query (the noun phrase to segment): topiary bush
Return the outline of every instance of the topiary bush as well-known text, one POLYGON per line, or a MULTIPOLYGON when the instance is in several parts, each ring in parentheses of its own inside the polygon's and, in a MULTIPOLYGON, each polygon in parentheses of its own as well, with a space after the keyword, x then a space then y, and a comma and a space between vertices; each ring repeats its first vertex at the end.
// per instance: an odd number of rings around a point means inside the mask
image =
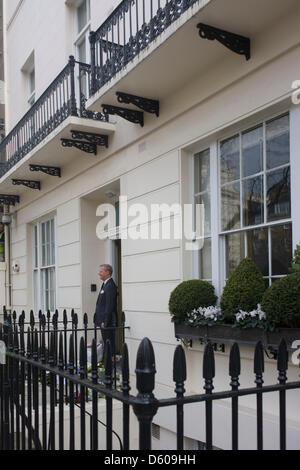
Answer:
POLYGON ((256 309, 258 304, 260 304, 265 290, 265 285, 263 277, 253 260, 249 258, 244 258, 230 276, 225 285, 221 299, 221 308, 227 323, 234 323, 234 315, 241 310, 249 312, 256 309))
POLYGON ((266 313, 267 320, 274 323, 277 327, 300 328, 300 282, 299 275, 295 274, 290 274, 273 283, 266 291, 263 297, 261 306, 263 311, 266 313))
POLYGON ((217 301, 217 297, 214 292, 214 286, 206 281, 196 279, 194 280, 185 281, 180 284, 171 292, 169 302, 169 310, 172 316, 172 321, 176 323, 180 323, 184 321, 187 315, 195 309, 202 307, 215 306, 217 301))
POLYGON ((294 256, 291 262, 291 267, 289 271, 290 273, 294 273, 299 275, 300 277, 300 245, 297 245, 295 250, 294 252, 294 256))

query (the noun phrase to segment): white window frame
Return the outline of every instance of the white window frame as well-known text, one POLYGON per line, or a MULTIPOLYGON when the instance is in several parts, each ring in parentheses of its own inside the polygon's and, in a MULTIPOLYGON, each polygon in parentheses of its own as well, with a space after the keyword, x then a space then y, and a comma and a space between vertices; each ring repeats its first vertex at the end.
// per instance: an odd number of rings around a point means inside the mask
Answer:
POLYGON ((74 51, 76 60, 80 60, 79 59, 78 49, 85 38, 86 44, 86 63, 90 64, 90 50, 89 35, 91 27, 90 0, 86 0, 87 4, 88 14, 88 20, 86 24, 82 29, 82 30, 78 32, 78 10, 84 1, 79 2, 74 9, 74 15, 73 20, 74 24, 73 29, 74 27, 74 51))
MULTIPOLYGON (((226 235, 233 233, 245 232, 251 230, 287 224, 291 224, 292 244, 294 247, 294 235, 293 202, 292 197, 293 193, 292 182, 292 174, 290 173, 291 181, 291 189, 290 193, 291 201, 291 217, 289 218, 268 222, 266 214, 266 207, 264 207, 264 223, 227 231, 222 231, 221 207, 221 176, 220 153, 220 146, 221 142, 234 136, 250 130, 261 124, 288 114, 290 118, 290 141, 291 139, 291 118, 292 114, 290 108, 286 108, 276 112, 268 114, 264 113, 264 116, 250 122, 234 126, 234 129, 224 131, 214 138, 213 136, 209 139, 205 138, 205 144, 200 144, 190 153, 191 183, 190 196, 194 206, 195 200, 195 181, 194 156, 199 153, 210 148, 210 161, 211 227, 211 241, 212 283, 215 287, 218 295, 222 292, 226 282, 226 235), (218 213, 217 217, 213 215, 218 213)), ((199 278, 198 250, 193 253, 192 267, 194 277, 199 278)), ((268 247, 269 273, 269 278, 279 278, 284 276, 271 275, 271 244, 269 239, 268 247)), ((266 190, 265 183, 266 167, 264 163, 264 190, 266 190)), ((290 148, 290 171, 292 170, 291 146, 290 148)), ((270 230, 268 230, 268 235, 270 238, 270 230)), ((264 159, 266 153, 264 149, 264 159)), ((245 256, 248 256, 246 251, 245 256)))
MULTIPOLYGON (((213 201, 211 196, 212 190, 212 175, 211 168, 212 170, 211 162, 212 164, 211 151, 211 145, 204 145, 197 150, 197 152, 193 152, 192 159, 193 172, 192 184, 193 212, 193 220, 195 217, 195 201, 196 197, 208 191, 201 191, 200 193, 196 193, 195 184, 195 175, 194 171, 195 167, 195 156, 207 150, 209 151, 210 173, 210 182, 209 187, 210 199, 210 203, 213 201)), ((199 256, 199 252, 197 249, 193 258, 193 271, 196 278, 200 278, 199 256)), ((204 234, 204 244, 206 239, 210 239, 212 245, 212 219, 211 215, 213 211, 211 209, 210 220, 210 235, 204 234)), ((206 281, 212 282, 212 278, 210 279, 202 279, 206 281)), ((194 241, 199 240, 199 237, 195 237, 194 241)), ((212 253, 214 251, 211 249, 212 253)), ((194 224, 195 226, 195 219, 194 224)), ((213 265, 213 260, 212 263, 213 265)), ((213 277, 213 272, 212 275, 213 277)))
POLYGON ((57 233, 56 216, 53 216, 48 217, 44 218, 35 223, 32 228, 33 268, 33 293, 34 305, 35 311, 47 311, 46 306, 45 291, 42 291, 42 277, 46 270, 54 269, 54 280, 55 284, 54 293, 54 307, 51 313, 55 313, 57 302, 57 256, 57 233), (42 225, 48 222, 53 221, 54 227, 54 251, 55 263, 47 266, 42 266, 42 242, 41 235, 42 225), (35 236, 35 230, 37 230, 37 265, 36 267, 35 236), (37 285, 35 279, 35 275, 37 272, 37 285), (34 290, 37 289, 37 292, 34 290))

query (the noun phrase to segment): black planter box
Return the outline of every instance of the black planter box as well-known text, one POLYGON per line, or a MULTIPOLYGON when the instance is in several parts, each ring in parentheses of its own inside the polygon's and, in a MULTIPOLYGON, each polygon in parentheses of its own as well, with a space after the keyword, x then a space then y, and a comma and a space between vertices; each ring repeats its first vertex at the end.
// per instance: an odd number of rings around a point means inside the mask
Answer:
POLYGON ((300 340, 300 329, 284 328, 279 328, 271 332, 256 328, 248 328, 246 329, 234 328, 230 325, 220 325, 197 327, 193 327, 182 324, 175 324, 175 336, 179 339, 189 339, 194 340, 209 341, 220 344, 232 344, 236 342, 240 345, 251 346, 255 347, 257 342, 261 341, 264 347, 268 348, 277 349, 283 337, 287 344, 288 349, 292 349, 292 343, 296 340, 300 340))

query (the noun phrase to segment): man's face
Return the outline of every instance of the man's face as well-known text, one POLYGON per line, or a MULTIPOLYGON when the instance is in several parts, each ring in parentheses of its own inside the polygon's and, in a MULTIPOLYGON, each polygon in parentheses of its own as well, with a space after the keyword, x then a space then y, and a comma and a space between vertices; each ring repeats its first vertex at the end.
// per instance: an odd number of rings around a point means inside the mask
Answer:
POLYGON ((100 267, 99 272, 99 276, 102 281, 104 281, 110 277, 109 273, 106 271, 104 267, 100 267))
POLYGON ((0 225, 0 231, 1 233, 4 229, 4 227, 2 223, 0 225))

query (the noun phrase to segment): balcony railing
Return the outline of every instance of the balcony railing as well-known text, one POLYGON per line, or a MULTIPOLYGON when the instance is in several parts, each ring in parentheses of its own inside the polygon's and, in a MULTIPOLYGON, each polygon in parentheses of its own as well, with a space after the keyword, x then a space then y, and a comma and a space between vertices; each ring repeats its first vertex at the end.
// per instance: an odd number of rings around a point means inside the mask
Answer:
POLYGON ((75 61, 74 57, 71 56, 68 63, 51 84, 25 115, 0 144, 0 177, 2 176, 41 142, 69 116, 77 116, 85 118, 103 121, 107 121, 107 117, 100 113, 96 113, 86 110, 85 103, 89 95, 89 78, 91 70, 90 65, 81 63, 75 61))
POLYGON ((120 4, 98 30, 90 34, 91 52, 91 94, 95 93, 133 59, 176 20, 190 7, 199 0, 123 0, 120 4))

